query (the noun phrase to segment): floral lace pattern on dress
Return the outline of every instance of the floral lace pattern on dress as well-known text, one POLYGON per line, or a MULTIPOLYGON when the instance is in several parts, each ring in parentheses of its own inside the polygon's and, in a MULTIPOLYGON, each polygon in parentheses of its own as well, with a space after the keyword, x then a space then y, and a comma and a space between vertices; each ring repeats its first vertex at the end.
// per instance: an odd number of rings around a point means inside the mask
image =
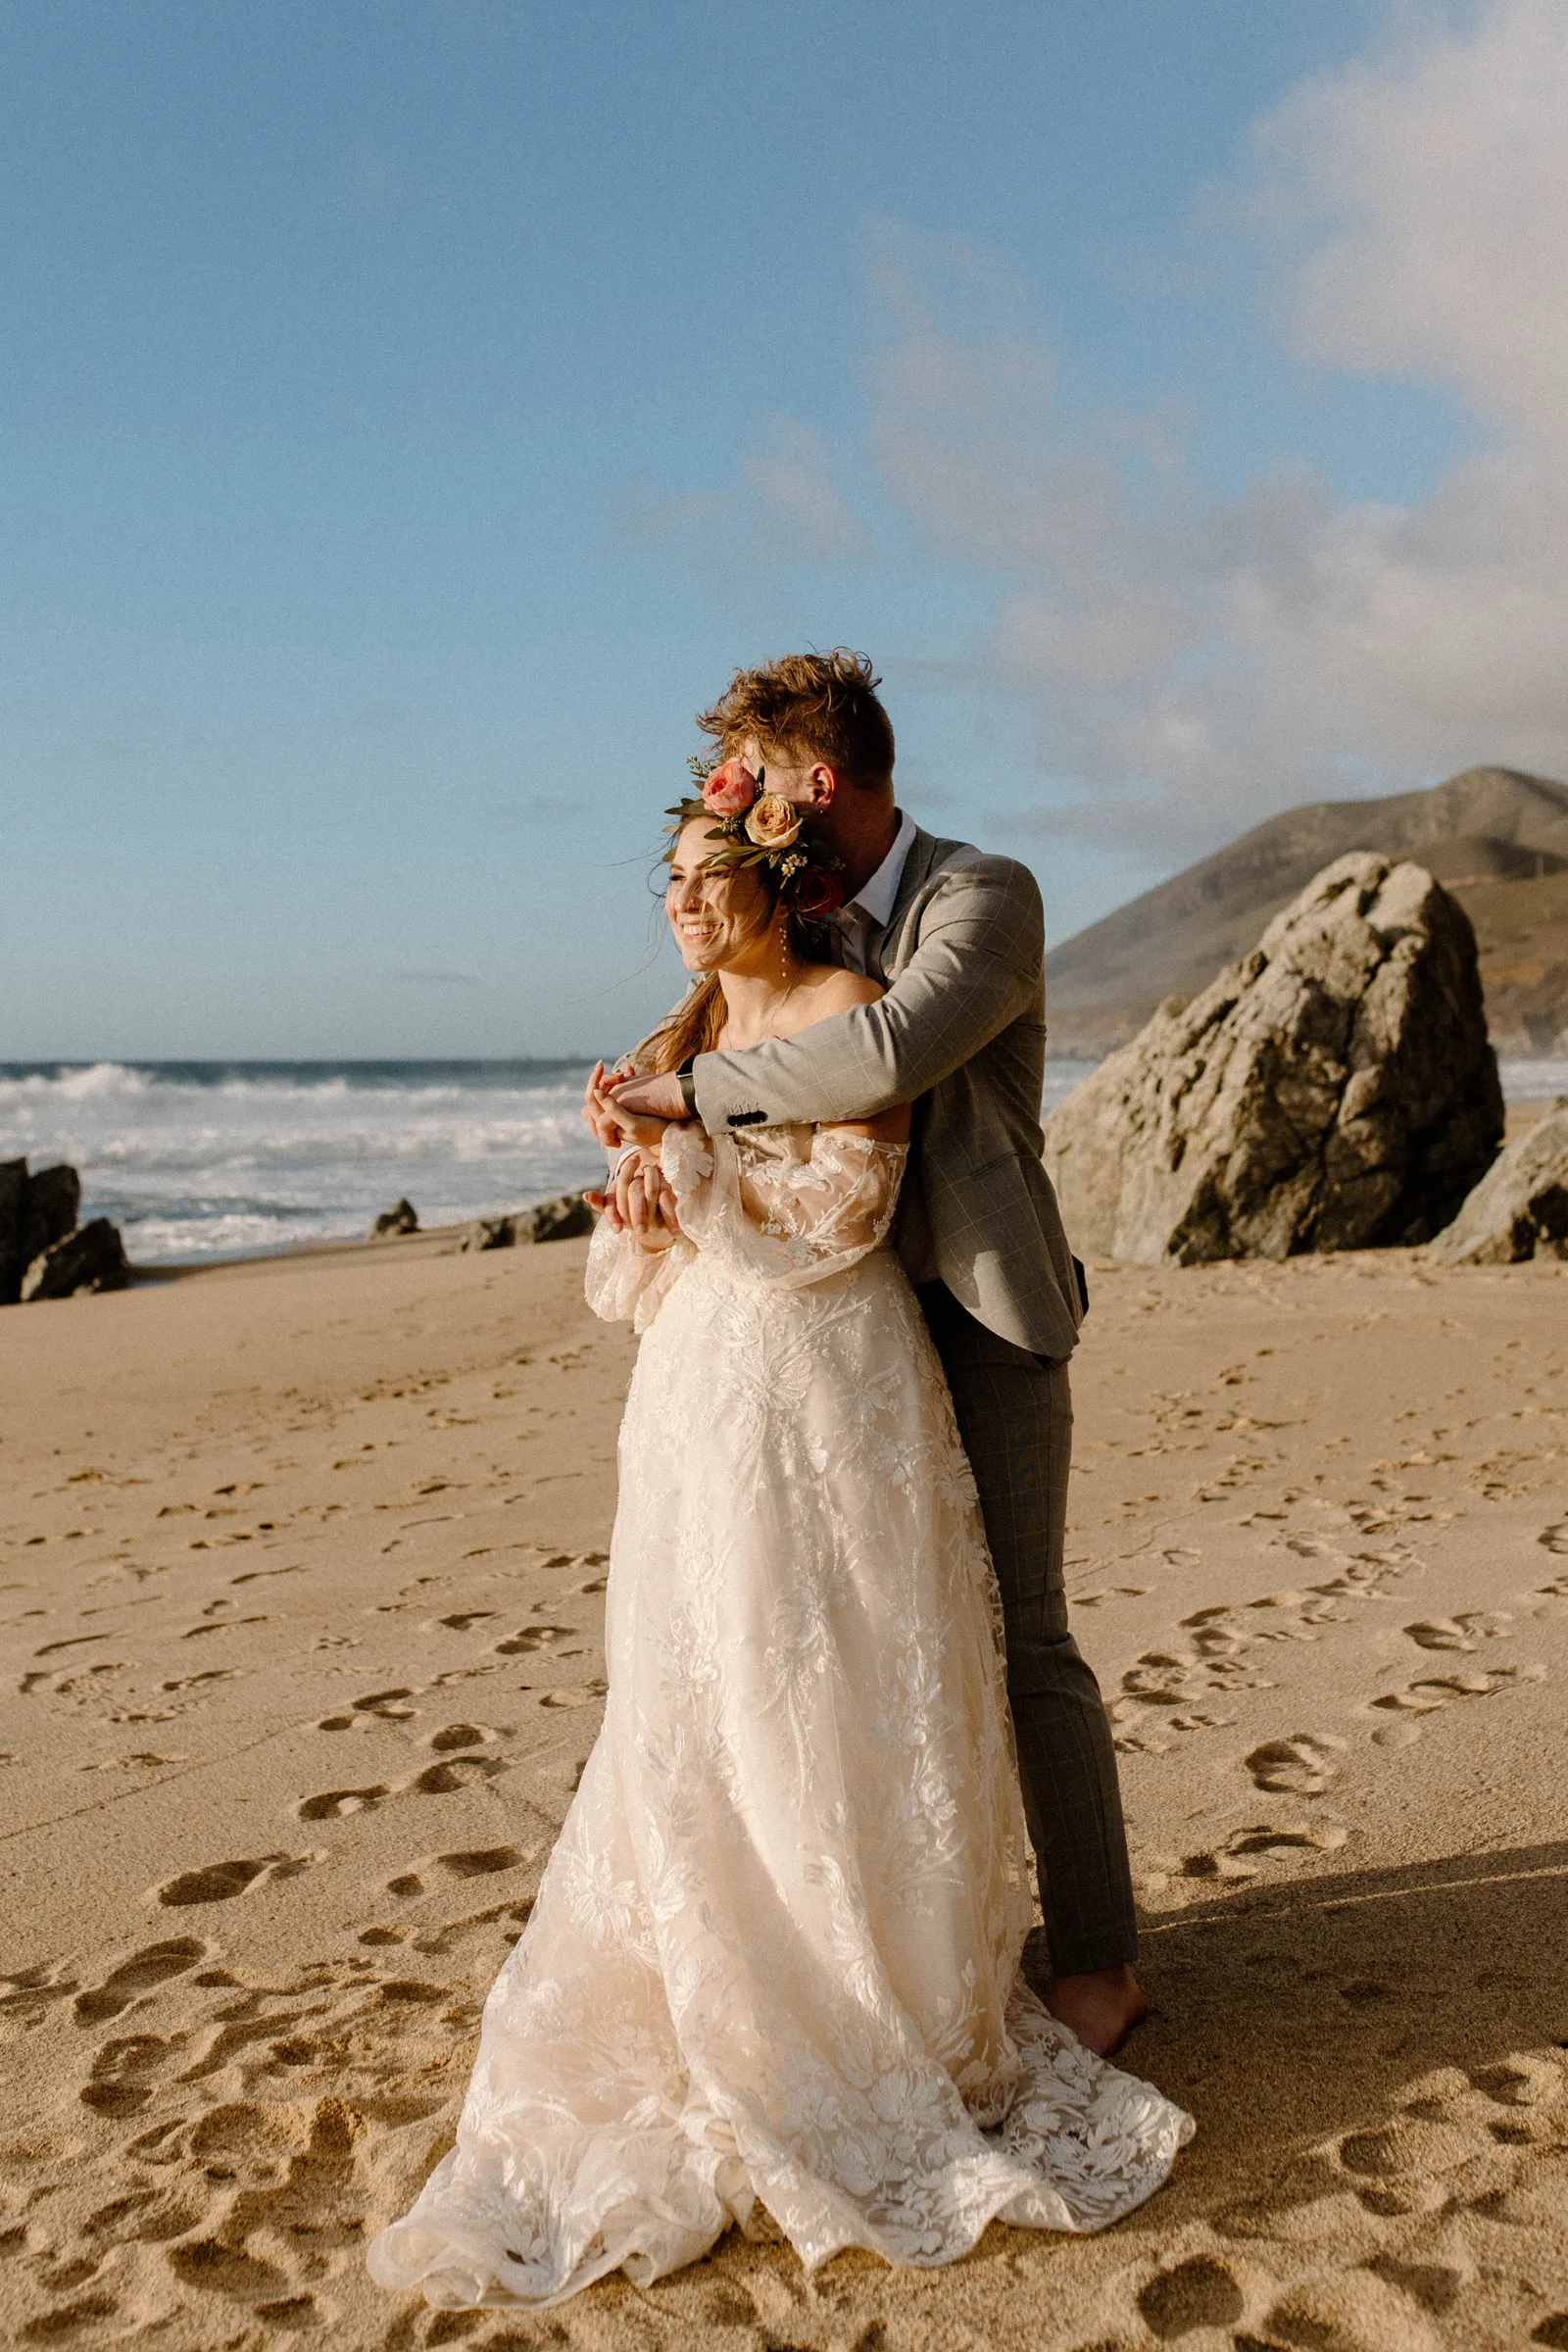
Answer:
POLYGON ((604 1725, 518 1944, 493 1986, 456 2147, 368 2257, 376 2279, 447 2306, 555 2303, 617 2267, 641 2284, 690 2260, 763 2207, 811 2268, 852 2244, 903 2265, 944 2264, 968 2250, 993 2217, 1046 2230, 1092 2230, 1119 2219, 1158 2187, 1193 2125, 1154 2089, 1089 2056, 1020 1983, 1029 1859, 1006 1709, 996 1588, 945 1382, 908 1283, 886 1244, 905 1153, 833 1129, 713 1139, 681 1126, 662 1148, 685 1238, 659 1254, 599 1227, 589 1255, 590 1303, 646 1331, 620 1435, 620 1496, 606 1604, 610 1690, 604 1725))

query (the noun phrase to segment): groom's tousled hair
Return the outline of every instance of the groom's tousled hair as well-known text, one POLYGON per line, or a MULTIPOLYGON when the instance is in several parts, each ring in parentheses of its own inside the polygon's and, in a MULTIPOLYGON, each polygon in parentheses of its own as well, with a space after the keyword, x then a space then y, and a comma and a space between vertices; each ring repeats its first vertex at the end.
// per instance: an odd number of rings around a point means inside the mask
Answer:
POLYGON ((875 690, 881 683, 868 657, 842 647, 823 654, 789 655, 756 668, 737 670, 724 694, 697 718, 700 729, 714 739, 723 758, 738 752, 749 737, 793 767, 823 762, 845 781, 863 786, 885 785, 892 777, 895 752, 894 730, 875 690))

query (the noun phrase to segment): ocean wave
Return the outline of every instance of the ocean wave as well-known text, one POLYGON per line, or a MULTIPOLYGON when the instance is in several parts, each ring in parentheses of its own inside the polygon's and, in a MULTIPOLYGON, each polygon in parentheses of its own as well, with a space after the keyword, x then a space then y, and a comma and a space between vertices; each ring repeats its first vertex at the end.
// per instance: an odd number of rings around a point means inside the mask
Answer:
MULTIPOLYGON (((110 1215, 124 1228, 133 1260, 151 1266, 240 1255, 365 1233, 377 1212, 406 1195, 426 1226, 502 1212, 595 1182, 603 1174, 604 1158, 579 1118, 582 1064, 142 1064, 103 1061, 88 1065, 0 1065, 0 1160, 26 1155, 35 1167, 66 1158, 83 1174, 83 1216, 110 1215)), ((1568 1061, 1504 1063, 1503 1090, 1514 1101, 1568 1092, 1568 1061)), ((1054 1061, 1047 1070, 1048 1106, 1089 1076, 1093 1065, 1054 1061)))
MULTIPOLYGON (((138 1131, 93 1132, 80 1123, 47 1138, 48 1149, 79 1149, 95 1166, 119 1171, 237 1173, 247 1169, 319 1169, 390 1162, 466 1163, 556 1154, 572 1147, 582 1130, 573 1112, 482 1123, 445 1122, 342 1125, 325 1129, 274 1128, 240 1132, 215 1123, 184 1131, 151 1128, 138 1131)), ((0 1121, 0 1154, 7 1150, 5 1125, 0 1121)))
POLYGON ((0 1159, 26 1155, 36 1166, 69 1159, 83 1175, 83 1216, 107 1214, 123 1226, 134 1260, 149 1265, 238 1254, 365 1232, 375 1214, 400 1196, 412 1198, 426 1225, 496 1213, 591 1183, 603 1172, 604 1158, 579 1118, 582 1068, 576 1064, 392 1065, 148 1065, 104 1063, 0 1068, 0 1159))
POLYGON ((39 1102, 52 1101, 86 1102, 145 1097, 158 1082, 146 1072, 130 1065, 102 1061, 89 1066, 65 1069, 55 1074, 34 1070, 18 1075, 0 1076, 0 1110, 12 1102, 39 1102))
POLYGON ((553 1085, 578 1099, 589 1062, 572 1059, 557 1062, 474 1062, 464 1064, 411 1064, 136 1063, 101 1061, 90 1064, 0 1064, 0 1115, 9 1103, 255 1100, 271 1107, 290 1099, 314 1105, 388 1097, 437 1106, 471 1101, 476 1094, 532 1094, 553 1085))

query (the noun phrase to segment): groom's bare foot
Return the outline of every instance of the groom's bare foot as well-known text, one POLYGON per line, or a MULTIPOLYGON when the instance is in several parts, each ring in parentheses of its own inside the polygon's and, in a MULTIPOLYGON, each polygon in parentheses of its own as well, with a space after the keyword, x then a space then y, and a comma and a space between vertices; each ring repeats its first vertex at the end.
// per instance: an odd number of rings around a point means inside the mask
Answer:
POLYGON ((1087 2049, 1102 2057, 1111 2056, 1145 2013, 1146 2000, 1130 1966, 1122 1966, 1085 1974, 1055 1977, 1045 2002, 1052 2015, 1067 2026, 1087 2049))

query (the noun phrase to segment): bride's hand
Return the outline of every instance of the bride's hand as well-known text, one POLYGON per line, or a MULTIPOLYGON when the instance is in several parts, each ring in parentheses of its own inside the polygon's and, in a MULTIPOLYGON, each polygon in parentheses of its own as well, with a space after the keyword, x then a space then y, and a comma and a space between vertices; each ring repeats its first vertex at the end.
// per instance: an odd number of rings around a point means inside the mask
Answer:
POLYGON ((640 1154, 623 1162, 616 1175, 614 1190, 617 1209, 642 1250, 657 1251, 668 1249, 681 1232, 674 1195, 656 1158, 640 1154))

